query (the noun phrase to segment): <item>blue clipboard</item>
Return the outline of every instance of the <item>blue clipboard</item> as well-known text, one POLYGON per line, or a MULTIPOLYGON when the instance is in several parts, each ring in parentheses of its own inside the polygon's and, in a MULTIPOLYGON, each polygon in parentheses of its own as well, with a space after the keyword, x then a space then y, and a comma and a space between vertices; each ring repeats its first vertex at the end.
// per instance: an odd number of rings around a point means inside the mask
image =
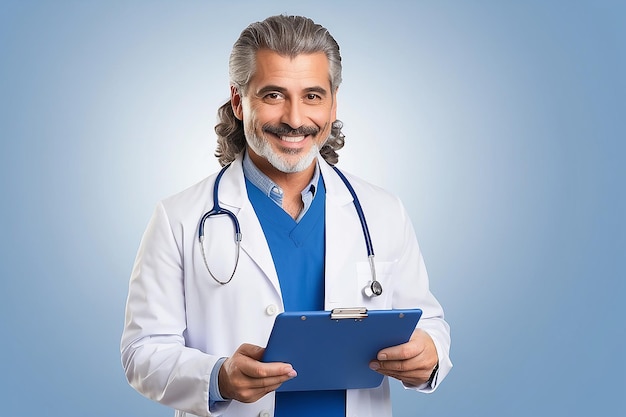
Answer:
POLYGON ((369 364, 381 349, 401 344, 408 341, 422 314, 421 309, 399 310, 368 310, 364 308, 348 308, 329 311, 306 311, 281 313, 276 318, 262 361, 290 363, 299 375, 282 384, 277 391, 301 391, 375 388, 382 383, 383 375, 370 369, 369 364))

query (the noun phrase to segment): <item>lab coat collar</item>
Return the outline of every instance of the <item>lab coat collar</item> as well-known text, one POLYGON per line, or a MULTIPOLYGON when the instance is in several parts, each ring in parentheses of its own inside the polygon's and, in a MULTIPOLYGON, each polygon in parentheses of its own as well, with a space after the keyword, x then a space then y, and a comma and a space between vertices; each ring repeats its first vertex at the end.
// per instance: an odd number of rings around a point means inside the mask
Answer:
MULTIPOLYGON (((240 153, 227 170, 221 181, 219 193, 220 203, 226 206, 237 209, 242 209, 249 204, 243 172, 243 153, 240 153)), ((328 205, 329 198, 332 204, 342 206, 353 202, 352 196, 339 177, 328 163, 318 154, 318 162, 325 185, 328 205)))
POLYGON ((341 179, 330 165, 320 156, 318 156, 318 160, 321 174, 324 180, 324 184, 326 188, 327 202, 327 208, 332 206, 341 206, 352 203, 353 199, 350 193, 341 179))

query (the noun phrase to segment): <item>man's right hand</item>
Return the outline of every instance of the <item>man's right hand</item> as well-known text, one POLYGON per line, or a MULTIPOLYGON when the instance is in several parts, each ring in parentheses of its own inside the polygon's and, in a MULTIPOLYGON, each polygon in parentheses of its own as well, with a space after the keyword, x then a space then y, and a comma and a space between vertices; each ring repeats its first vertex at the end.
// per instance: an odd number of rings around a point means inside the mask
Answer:
POLYGON ((274 391, 284 382, 296 376, 296 372, 290 364, 277 362, 269 363, 260 362, 264 352, 264 348, 250 344, 242 344, 230 358, 226 359, 219 370, 218 379, 220 393, 224 399, 232 399, 246 403, 255 402, 270 392, 274 391))

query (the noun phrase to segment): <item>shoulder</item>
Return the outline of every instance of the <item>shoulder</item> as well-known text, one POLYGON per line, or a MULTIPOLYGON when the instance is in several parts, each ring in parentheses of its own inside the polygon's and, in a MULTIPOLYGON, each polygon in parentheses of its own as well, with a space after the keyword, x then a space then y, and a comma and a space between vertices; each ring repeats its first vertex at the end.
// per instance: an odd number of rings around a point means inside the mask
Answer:
POLYGON ((182 220, 194 219, 208 211, 214 206, 214 191, 216 182, 220 173, 224 172, 219 181, 219 201, 222 206, 233 210, 240 207, 245 196, 245 183, 241 166, 241 162, 238 158, 228 167, 216 172, 184 190, 169 197, 161 201, 161 205, 163 206, 169 217, 182 220))
POLYGON ((187 207, 192 206, 211 198, 215 178, 217 174, 215 173, 192 185, 181 191, 167 197, 161 200, 161 204, 167 209, 175 209, 179 207, 187 207))
POLYGON ((215 179, 218 173, 213 173, 196 183, 182 190, 159 201, 156 210, 170 226, 173 229, 178 229, 195 228, 199 218, 213 206, 213 190, 215 179))
POLYGON ((239 156, 236 160, 193 185, 181 191, 162 200, 163 204, 168 207, 187 206, 193 206, 197 204, 203 204, 208 201, 213 202, 213 190, 218 176, 220 176, 220 202, 224 195, 232 193, 237 194, 241 192, 241 187, 243 175, 241 159, 239 156))

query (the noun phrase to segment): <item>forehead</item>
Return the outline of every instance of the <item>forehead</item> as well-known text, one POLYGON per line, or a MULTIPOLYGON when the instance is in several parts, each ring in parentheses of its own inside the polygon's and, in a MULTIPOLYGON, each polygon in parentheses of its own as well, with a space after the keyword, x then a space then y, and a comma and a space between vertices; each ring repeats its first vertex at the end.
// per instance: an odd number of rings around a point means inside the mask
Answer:
POLYGON ((300 88, 321 87, 330 90, 329 64, 328 60, 324 52, 319 52, 308 54, 299 54, 294 57, 284 56, 272 51, 265 49, 256 52, 256 65, 255 72, 249 83, 255 86, 254 89, 267 85, 275 85, 287 88, 300 88))

